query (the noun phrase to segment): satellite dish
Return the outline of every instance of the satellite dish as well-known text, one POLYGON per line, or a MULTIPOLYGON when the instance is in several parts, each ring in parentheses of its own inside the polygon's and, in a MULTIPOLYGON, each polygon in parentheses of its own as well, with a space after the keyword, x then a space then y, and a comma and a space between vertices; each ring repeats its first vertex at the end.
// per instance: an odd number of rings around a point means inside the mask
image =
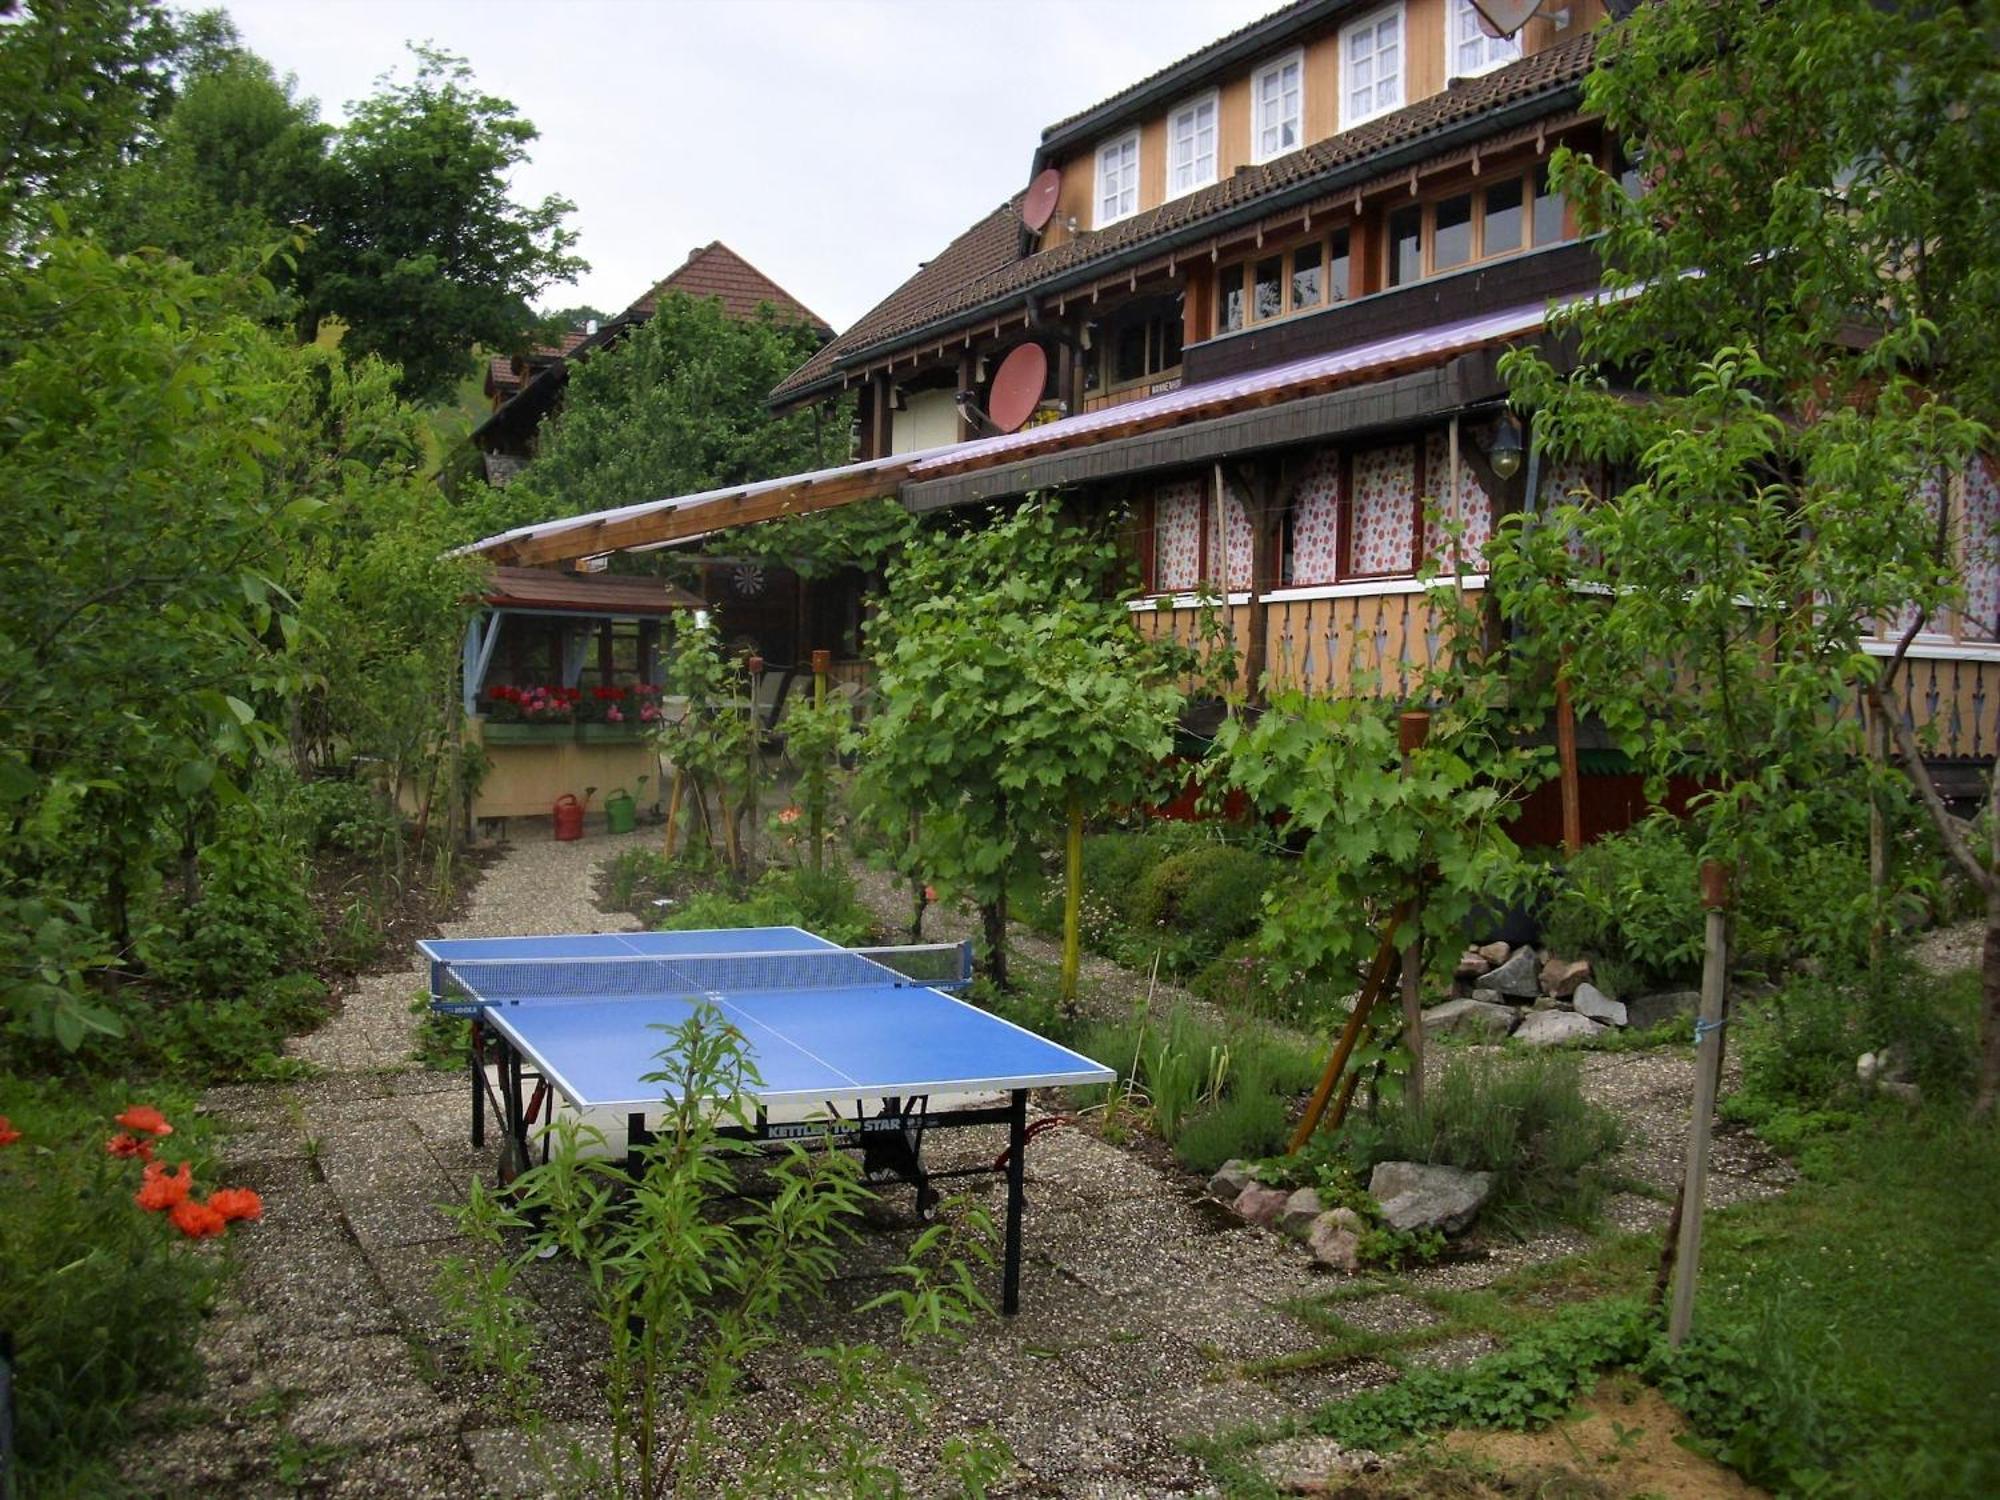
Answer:
POLYGON ((1026 228, 1033 232, 1039 232, 1046 226, 1053 214, 1061 188, 1062 178, 1059 169, 1050 167, 1038 174, 1030 184, 1023 201, 1021 215, 1026 228))
POLYGON ((1540 9, 1541 0, 1469 0, 1482 28, 1490 36, 1501 38, 1514 36, 1540 9))
POLYGON ((1029 342, 1016 347, 1005 357, 992 381, 988 409, 991 422, 1001 432, 1015 432, 1027 421, 1041 401, 1046 382, 1048 366, 1047 354, 1039 343, 1029 342))

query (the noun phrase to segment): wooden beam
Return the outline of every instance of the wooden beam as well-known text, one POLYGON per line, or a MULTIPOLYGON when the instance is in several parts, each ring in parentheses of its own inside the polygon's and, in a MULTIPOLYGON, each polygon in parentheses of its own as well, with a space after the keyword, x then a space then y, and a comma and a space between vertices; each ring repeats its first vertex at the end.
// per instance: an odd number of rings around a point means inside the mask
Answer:
POLYGON ((596 522, 510 543, 488 554, 496 561, 533 566, 564 562, 622 549, 681 540, 712 531, 828 509, 859 500, 893 495, 908 472, 907 466, 897 465, 860 474, 843 475, 641 514, 610 522, 596 522))

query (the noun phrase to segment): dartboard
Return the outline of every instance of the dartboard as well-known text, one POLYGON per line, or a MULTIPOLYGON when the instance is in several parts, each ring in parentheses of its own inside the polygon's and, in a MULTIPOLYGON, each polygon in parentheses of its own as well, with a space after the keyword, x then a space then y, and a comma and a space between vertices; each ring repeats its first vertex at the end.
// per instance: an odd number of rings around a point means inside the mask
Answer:
POLYGON ((734 591, 741 597, 754 597, 762 593, 767 582, 764 566, 756 563, 741 563, 734 568, 732 578, 734 591))

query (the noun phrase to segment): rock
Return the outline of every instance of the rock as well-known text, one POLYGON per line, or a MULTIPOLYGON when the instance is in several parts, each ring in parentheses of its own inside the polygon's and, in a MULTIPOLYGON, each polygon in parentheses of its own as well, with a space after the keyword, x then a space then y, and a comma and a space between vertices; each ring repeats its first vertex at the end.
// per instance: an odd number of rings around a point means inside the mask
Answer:
POLYGON ((1453 999, 1422 1012, 1422 1028, 1425 1036, 1463 1034, 1475 1036, 1483 1040, 1497 1040, 1504 1037, 1513 1029, 1517 1015, 1510 1006, 1481 999, 1453 999))
POLYGON ((1379 1202, 1385 1222, 1398 1231, 1438 1230, 1450 1235, 1469 1225, 1492 1189, 1492 1173, 1466 1171, 1455 1167, 1407 1162, 1383 1162, 1374 1167, 1368 1190, 1379 1202))
POLYGON ((1522 1000, 1532 1000, 1539 992, 1536 952, 1533 948, 1524 946, 1478 981, 1474 992, 1489 990, 1501 995, 1522 1000))
POLYGON ((1247 1221, 1268 1228, 1275 1224, 1291 1195, 1285 1190, 1253 1184, 1244 1189, 1233 1202, 1234 1210, 1247 1221))
POLYGON ((1892 1044, 1878 1052, 1863 1053, 1857 1062, 1857 1075, 1860 1082, 1866 1084, 1909 1081, 1909 1072, 1907 1058, 1903 1049, 1899 1045, 1892 1044))
POLYGON ((1592 968, 1589 959, 1567 959, 1551 955, 1544 960, 1539 971, 1540 987, 1543 993, 1559 998, 1569 998, 1576 992, 1580 985, 1592 977, 1592 968))
POLYGON ((1572 997, 1572 1003, 1576 1013, 1597 1021, 1624 1027, 1628 1021, 1627 1006, 1606 995, 1588 981, 1577 986, 1572 997))
POLYGON ((1629 998, 1626 1002, 1628 1025, 1646 1031, 1676 1017, 1694 1017, 1699 1010, 1700 996, 1697 990, 1677 990, 1629 998))
POLYGON ((1509 944, 1503 941, 1495 941, 1477 946, 1473 951, 1486 960, 1490 968, 1506 963, 1512 950, 1509 944))
POLYGON ((1316 1261, 1337 1270, 1352 1273, 1359 1268, 1359 1236, 1355 1229, 1348 1227, 1348 1222, 1357 1218, 1351 1210, 1339 1209, 1318 1215, 1307 1231, 1307 1243, 1316 1261))
POLYGON ((1454 970, 1454 979, 1476 979, 1489 971, 1492 965, 1486 957, 1475 949, 1470 949, 1461 955, 1454 970))
POLYGON ((1288 1234, 1301 1237, 1308 1232, 1313 1222, 1324 1210, 1315 1188, 1305 1187, 1292 1192, 1277 1220, 1277 1227, 1288 1234))
POLYGON ((1254 1184, 1257 1180, 1254 1171, 1248 1163, 1241 1159, 1231 1159, 1222 1165, 1208 1183, 1208 1192, 1218 1200, 1233 1204, 1245 1188, 1254 1184))
POLYGON ((1552 1010, 1531 1013, 1514 1033, 1515 1039, 1529 1046, 1546 1047, 1588 1040, 1606 1030, 1602 1024, 1574 1011, 1552 1010))

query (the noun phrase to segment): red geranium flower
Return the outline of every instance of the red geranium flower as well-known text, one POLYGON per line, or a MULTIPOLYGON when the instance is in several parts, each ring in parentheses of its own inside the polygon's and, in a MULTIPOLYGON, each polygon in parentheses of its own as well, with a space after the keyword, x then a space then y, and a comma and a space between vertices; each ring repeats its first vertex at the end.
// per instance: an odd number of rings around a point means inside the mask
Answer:
POLYGON ((149 1162, 146 1167, 142 1187, 135 1195, 135 1200, 142 1209, 153 1212, 177 1208, 188 1200, 192 1184, 190 1164, 182 1161, 177 1171, 157 1162, 149 1162))
POLYGON ((171 1210, 170 1217, 175 1226, 190 1238, 202 1238, 220 1235, 224 1232, 227 1222, 223 1215, 209 1205, 189 1199, 175 1204, 171 1210))
POLYGON ((262 1214, 261 1196, 253 1190, 242 1188, 225 1188, 212 1192, 207 1201, 207 1206, 227 1221, 260 1219, 262 1214))
POLYGON ((156 1108, 148 1105, 137 1105, 114 1118, 116 1123, 135 1133, 144 1133, 156 1136, 165 1136, 173 1133, 173 1128, 156 1108))
POLYGON ((13 1127, 8 1117, 0 1114, 0 1147, 13 1144, 21 1138, 21 1132, 13 1127))
POLYGON ((153 1142, 125 1133, 118 1133, 106 1140, 105 1149, 108 1155, 119 1158, 133 1158, 148 1162, 153 1160, 153 1142))

